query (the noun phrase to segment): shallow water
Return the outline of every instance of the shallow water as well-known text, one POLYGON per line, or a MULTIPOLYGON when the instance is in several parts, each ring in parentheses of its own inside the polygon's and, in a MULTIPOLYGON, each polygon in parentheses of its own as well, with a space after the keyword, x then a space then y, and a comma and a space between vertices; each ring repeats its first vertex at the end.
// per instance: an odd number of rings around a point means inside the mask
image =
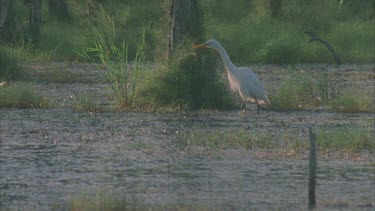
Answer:
MULTIPOLYGON (((257 116, 254 105, 246 115, 239 111, 210 111, 164 113, 110 112, 94 114, 76 112, 70 108, 84 95, 91 94, 103 106, 110 106, 113 102, 103 82, 99 80, 100 72, 91 66, 72 64, 54 64, 49 66, 39 67, 30 67, 32 71, 46 72, 61 69, 79 74, 87 82, 65 83, 26 82, 39 92, 45 93, 54 103, 65 107, 56 109, 0 109, 0 210, 31 210, 69 209, 71 205, 84 196, 94 200, 102 200, 97 195, 105 195, 131 205, 136 208, 186 208, 191 210, 202 209, 291 209, 302 210, 307 208, 308 161, 304 156, 289 158, 273 156, 257 156, 258 150, 226 150, 217 152, 214 156, 202 153, 192 154, 174 146, 174 138, 176 134, 198 128, 208 132, 214 130, 228 131, 240 128, 249 133, 270 133, 276 136, 292 133, 306 136, 306 128, 311 125, 316 129, 323 129, 348 127, 355 128, 374 128, 375 113, 361 113, 351 114, 326 112, 322 110, 291 112, 263 111, 257 116)), ((366 161, 356 162, 350 160, 320 157, 318 167, 317 204, 321 209, 364 209, 373 210, 375 205, 375 157, 371 156, 366 161)), ((339 68, 325 65, 297 66, 298 70, 321 72, 337 71, 339 78, 347 84, 346 89, 356 88, 372 94, 375 89, 374 65, 343 65, 339 68)), ((283 71, 291 67, 255 65, 252 67, 272 93, 277 88, 285 75, 283 71)))
MULTIPOLYGON (((143 206, 166 206, 171 205, 179 207, 243 209, 271 209, 280 208, 305 209, 307 202, 307 160, 300 158, 258 158, 253 150, 239 150, 227 156, 215 157, 204 155, 191 155, 176 151, 170 146, 173 141, 173 134, 193 128, 218 129, 228 130, 236 128, 245 128, 250 131, 272 131, 279 133, 295 131, 303 132, 309 124, 319 128, 352 126, 362 128, 369 128, 373 123, 374 114, 347 114, 304 111, 300 112, 284 112, 264 111, 259 115, 254 112, 249 112, 245 115, 238 111, 213 112, 149 113, 120 112, 95 114, 79 113, 69 109, 0 109, 0 170, 1 206, 5 209, 25 209, 48 210, 52 208, 65 208, 76 198, 86 194, 95 198, 96 194, 103 193, 128 200, 129 205, 135 201, 143 206)), ((372 210, 374 206, 374 194, 375 178, 374 160, 363 162, 355 162, 348 160, 332 160, 319 160, 317 195, 318 205, 324 208, 355 208, 372 210)))

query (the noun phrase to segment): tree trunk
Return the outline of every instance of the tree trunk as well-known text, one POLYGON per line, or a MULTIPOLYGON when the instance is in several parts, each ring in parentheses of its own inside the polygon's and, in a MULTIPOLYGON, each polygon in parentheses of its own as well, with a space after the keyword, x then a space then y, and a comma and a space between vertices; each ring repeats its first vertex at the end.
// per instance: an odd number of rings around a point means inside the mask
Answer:
POLYGON ((271 12, 272 17, 274 17, 274 18, 278 16, 280 14, 281 10, 281 0, 268 0, 268 4, 271 12))
POLYGON ((70 19, 68 7, 66 1, 67 0, 48 0, 48 8, 50 13, 57 17, 58 20, 66 21, 70 19))
POLYGON ((11 7, 12 1, 8 0, 0 0, 0 32, 3 31, 3 27, 4 27, 8 17, 8 13, 9 13, 11 7))
POLYGON ((31 33, 32 38, 34 42, 34 43, 38 44, 40 39, 40 35, 41 19, 41 0, 31 0, 29 3, 30 8, 29 25, 31 33))
POLYGON ((167 54, 168 58, 173 54, 178 46, 183 43, 184 40, 189 40, 194 42, 199 41, 203 38, 204 31, 203 24, 203 17, 201 12, 198 6, 198 0, 172 0, 170 11, 171 30, 169 35, 168 50, 167 54))

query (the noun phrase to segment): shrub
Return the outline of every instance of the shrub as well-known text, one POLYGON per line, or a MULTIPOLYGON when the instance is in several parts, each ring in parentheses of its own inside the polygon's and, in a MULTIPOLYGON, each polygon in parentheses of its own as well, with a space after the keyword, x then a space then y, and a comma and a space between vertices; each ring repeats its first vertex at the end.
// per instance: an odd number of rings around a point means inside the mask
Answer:
POLYGON ((217 57, 207 51, 203 52, 199 51, 195 53, 191 52, 190 47, 179 49, 168 63, 164 65, 158 70, 151 75, 150 75, 139 94, 142 99, 143 104, 147 104, 156 107, 160 107, 185 108, 190 109, 213 108, 224 109, 232 106, 233 104, 228 91, 221 78, 221 75, 216 68, 218 63, 217 57))

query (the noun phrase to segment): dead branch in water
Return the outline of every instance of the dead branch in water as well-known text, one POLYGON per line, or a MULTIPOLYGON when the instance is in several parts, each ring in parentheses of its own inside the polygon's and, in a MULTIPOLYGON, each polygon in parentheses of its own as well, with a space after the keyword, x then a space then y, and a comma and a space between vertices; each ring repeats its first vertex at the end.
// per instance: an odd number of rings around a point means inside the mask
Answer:
POLYGON ((314 41, 318 41, 322 43, 330 52, 333 56, 337 64, 339 65, 341 64, 341 60, 340 59, 331 45, 326 41, 322 39, 318 36, 312 32, 306 31, 304 32, 309 35, 310 35, 311 39, 310 37, 309 43, 313 42, 314 41))

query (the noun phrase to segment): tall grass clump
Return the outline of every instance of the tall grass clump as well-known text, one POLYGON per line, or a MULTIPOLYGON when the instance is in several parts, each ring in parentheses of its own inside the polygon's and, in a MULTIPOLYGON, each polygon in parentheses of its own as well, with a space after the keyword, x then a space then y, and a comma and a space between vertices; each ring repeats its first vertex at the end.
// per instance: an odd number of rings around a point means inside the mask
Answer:
POLYGON ((41 108, 50 107, 51 105, 46 98, 33 91, 31 87, 27 86, 7 86, 9 87, 4 87, 0 89, 0 107, 7 108, 41 108))
POLYGON ((316 134, 317 138, 318 150, 323 152, 329 153, 327 152, 333 153, 338 151, 342 153, 356 153, 367 152, 373 154, 375 151, 375 143, 373 140, 374 136, 374 132, 373 128, 367 128, 363 129, 355 128, 336 128, 332 129, 328 129, 318 130, 316 134))
POLYGON ((142 75, 142 66, 145 60, 145 32, 141 31, 141 40, 138 45, 136 54, 130 63, 130 57, 128 53, 128 43, 124 40, 118 42, 116 39, 115 23, 111 16, 109 16, 102 8, 103 23, 108 30, 103 32, 99 30, 99 27, 89 22, 88 23, 96 37, 94 47, 87 48, 85 52, 82 55, 90 60, 96 65, 98 60, 104 67, 103 74, 104 79, 109 83, 109 88, 112 92, 117 102, 118 107, 125 109, 133 106, 135 94, 142 75))
POLYGON ((210 108, 223 109, 233 106, 232 100, 226 87, 223 81, 223 76, 216 67, 218 63, 217 57, 212 54, 208 51, 202 52, 192 52, 190 45, 186 45, 189 47, 178 49, 170 60, 162 64, 161 68, 152 73, 147 79, 139 95, 142 96, 142 102, 155 108, 188 109, 199 109, 210 108))

